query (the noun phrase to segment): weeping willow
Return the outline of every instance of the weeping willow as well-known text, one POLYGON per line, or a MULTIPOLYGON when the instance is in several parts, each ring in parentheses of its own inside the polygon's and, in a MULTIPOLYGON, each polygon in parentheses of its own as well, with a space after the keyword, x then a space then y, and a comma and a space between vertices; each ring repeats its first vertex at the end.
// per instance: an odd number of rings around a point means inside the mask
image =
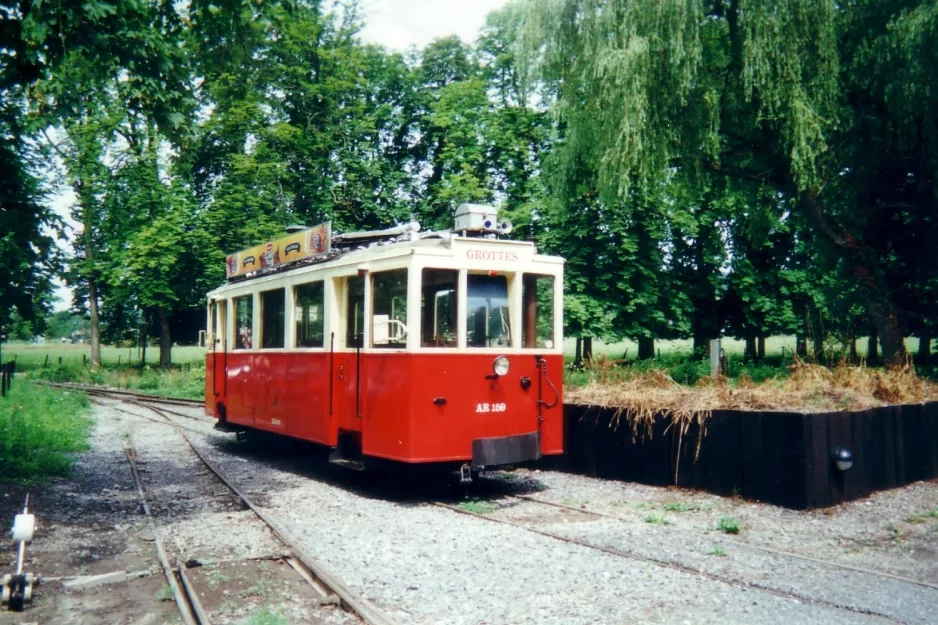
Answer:
POLYGON ((761 128, 778 144, 771 147, 788 159, 793 180, 803 188, 821 181, 831 135, 844 122, 838 83, 840 61, 837 48, 838 9, 832 0, 807 0, 706 2, 693 0, 530 0, 513 8, 523 15, 518 56, 539 82, 562 131, 562 170, 571 175, 576 164, 588 163, 595 169, 600 189, 607 201, 623 196, 632 185, 646 186, 676 164, 690 170, 708 160, 718 162, 731 143, 725 133, 744 135, 761 128))
POLYGON ((874 178, 884 169, 878 155, 900 150, 909 160, 927 155, 932 178, 938 171, 937 91, 930 73, 938 61, 938 4, 931 0, 715 0, 525 0, 511 6, 519 25, 515 56, 533 82, 531 88, 553 112, 555 133, 550 164, 559 181, 552 183, 562 202, 582 194, 584 173, 607 207, 661 187, 664 181, 704 181, 703 173, 726 175, 767 185, 795 200, 806 222, 839 253, 854 279, 890 361, 897 364, 904 355, 899 316, 884 278, 881 260, 859 235, 867 218, 876 215, 874 178))

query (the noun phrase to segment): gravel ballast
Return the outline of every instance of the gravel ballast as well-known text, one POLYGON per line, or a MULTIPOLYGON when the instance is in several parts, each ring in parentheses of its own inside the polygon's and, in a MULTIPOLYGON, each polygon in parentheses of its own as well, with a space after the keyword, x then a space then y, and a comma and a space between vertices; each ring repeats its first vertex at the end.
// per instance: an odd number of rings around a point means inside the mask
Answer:
MULTIPOLYGON (((635 518, 560 520, 532 502, 519 503, 512 497, 492 497, 496 516, 601 546, 635 553, 638 557, 616 556, 434 506, 429 502, 385 499, 380 491, 360 489, 356 480, 321 468, 319 460, 252 451, 196 423, 205 434, 191 437, 243 490, 265 495, 263 505, 346 583, 402 623, 452 624, 601 623, 641 622, 646 623, 930 623, 930 615, 938 612, 938 590, 746 549, 721 534, 713 534, 713 516, 738 503, 707 496, 711 508, 691 523, 689 515, 669 526, 656 526, 643 520, 644 509, 628 508, 635 518), (681 570, 642 560, 641 556, 702 571, 681 570), (726 557, 708 553, 720 545, 726 557)), ((569 504, 605 506, 610 512, 623 511, 623 485, 552 473, 518 473, 520 481, 535 481, 540 499, 555 496, 569 504)), ((673 499, 681 493, 649 488, 640 504, 653 509, 652 495, 673 499)), ((744 529, 761 511, 754 509, 744 514, 744 529)), ((513 491, 510 478, 494 490, 513 491)), ((923 571, 906 565, 894 567, 918 575, 923 571)), ((778 516, 777 509, 763 505, 765 516, 778 516)), ((519 484, 516 492, 530 492, 529 485, 519 484)), ((812 522, 810 513, 792 513, 812 522)))

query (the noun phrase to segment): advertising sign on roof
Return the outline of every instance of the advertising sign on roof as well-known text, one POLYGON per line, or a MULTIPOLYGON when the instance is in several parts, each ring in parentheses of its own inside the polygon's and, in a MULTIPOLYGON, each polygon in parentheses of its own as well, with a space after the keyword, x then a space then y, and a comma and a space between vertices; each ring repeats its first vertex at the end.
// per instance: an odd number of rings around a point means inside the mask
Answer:
POLYGON ((226 256, 226 278, 231 279, 254 272, 271 270, 277 267, 327 254, 331 251, 331 221, 314 227, 226 256))

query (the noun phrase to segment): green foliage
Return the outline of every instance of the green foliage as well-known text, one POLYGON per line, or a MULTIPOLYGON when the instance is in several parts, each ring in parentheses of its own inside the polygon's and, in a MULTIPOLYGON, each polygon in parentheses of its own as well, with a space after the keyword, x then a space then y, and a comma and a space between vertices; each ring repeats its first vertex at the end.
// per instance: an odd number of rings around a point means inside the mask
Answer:
MULTIPOLYGON (((16 309, 17 337, 40 331, 61 259, 53 238, 61 224, 43 204, 39 171, 53 171, 53 156, 65 166, 58 188, 74 192, 73 216, 82 226, 66 276, 96 335, 119 342, 147 334, 160 336, 165 367, 183 314, 202 308, 204 293, 223 281, 224 255, 279 234, 286 224, 331 221, 337 231, 385 227, 414 218, 426 229, 447 227, 459 202, 496 202, 516 226, 514 237, 535 239, 541 250, 566 257, 564 332, 571 336, 639 340, 642 360, 654 354, 654 339, 693 338, 695 351, 722 334, 747 340, 746 365, 732 375, 772 376, 776 363, 754 367, 760 338, 786 332, 812 339, 818 359, 827 356, 834 340, 847 343, 876 329, 888 360, 903 354, 902 332, 930 337, 938 331, 938 221, 934 215, 938 128, 931 123, 938 93, 932 88, 938 8, 922 0, 850 3, 785 0, 779 3, 682 1, 526 0, 491 14, 474 46, 449 36, 403 56, 360 42, 361 3, 244 3, 51 0, 24 4, 0 19, 0 136, 0 302, 0 325, 10 324, 16 309)), ((678 381, 693 383, 707 371, 700 355, 667 365, 678 381)), ((50 335, 65 335, 64 317, 50 335)))
POLYGON ((46 318, 45 322, 46 328, 44 335, 47 340, 66 338, 70 338, 73 332, 81 330, 87 331, 89 328, 88 320, 70 311, 59 311, 46 318))
POLYGON ((174 597, 172 589, 168 583, 164 583, 159 592, 156 594, 155 599, 160 602, 169 601, 173 601, 174 597))
POLYGON ((740 532, 741 526, 739 519, 732 517, 723 517, 718 520, 717 529, 718 530, 724 533, 731 534, 737 534, 740 532))
POLYGON ((193 399, 205 399, 205 367, 203 362, 179 367, 163 368, 140 367, 135 365, 104 365, 93 369, 79 364, 64 364, 34 371, 30 374, 32 378, 56 382, 68 382, 103 385, 115 388, 138 391, 146 394, 193 399))
POLYGON ((263 609, 241 622, 245 625, 289 625, 288 619, 277 611, 272 610, 268 604, 263 609))
MULTIPOLYGON (((919 126, 935 98, 926 68, 936 54, 933 35, 937 12, 932 2, 841 3, 788 0, 780 3, 679 1, 530 0, 517 7, 518 67, 551 109, 555 135, 546 162, 551 196, 559 205, 554 221, 587 233, 570 247, 594 266, 570 265, 571 273, 584 280, 583 292, 615 312, 625 310, 618 332, 635 337, 692 331, 699 347, 729 325, 734 335, 750 337, 797 329, 819 307, 831 307, 839 297, 846 309, 861 304, 880 337, 887 361, 897 363, 904 353, 902 334, 907 325, 935 323, 931 305, 913 304, 914 292, 932 292, 936 284, 932 247, 919 244, 933 231, 936 128, 919 126), (641 247, 649 238, 659 245, 641 247)), ((840 315, 844 335, 858 335, 855 317, 840 315)), ((804 332, 824 341, 820 315, 804 332)), ((570 293, 582 292, 573 280, 570 293)))
POLYGON ((663 515, 653 514, 649 514, 644 517, 644 521, 649 524, 668 525, 670 524, 670 521, 666 519, 663 515))
POLYGON ((700 506, 696 504, 689 504, 682 502, 669 502, 664 504, 664 510, 672 512, 681 512, 696 511, 700 510, 700 506))
POLYGON ((486 501, 472 500, 470 501, 465 501, 461 502, 459 507, 463 510, 474 514, 485 515, 490 514, 496 510, 496 505, 486 501))
POLYGON ((91 426, 91 420, 86 416, 89 411, 89 403, 84 394, 50 389, 32 384, 25 380, 17 379, 13 384, 6 398, 0 400, 0 474, 6 480, 35 482, 48 477, 67 474, 74 461, 74 453, 88 448, 86 442, 91 426))

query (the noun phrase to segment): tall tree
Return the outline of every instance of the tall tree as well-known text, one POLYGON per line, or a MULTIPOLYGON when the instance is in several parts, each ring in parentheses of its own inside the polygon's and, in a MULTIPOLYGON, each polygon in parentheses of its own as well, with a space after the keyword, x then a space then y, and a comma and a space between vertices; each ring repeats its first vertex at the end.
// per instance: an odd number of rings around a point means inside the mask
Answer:
MULTIPOLYGON (((934 54, 934 37, 929 37, 938 10, 931 2, 843 3, 796 0, 766 3, 745 0, 665 1, 534 0, 527 3, 524 37, 529 60, 539 62, 545 95, 554 95, 557 118, 576 139, 562 147, 566 163, 592 154, 599 164, 600 194, 610 202, 632 186, 644 189, 670 167, 691 179, 704 170, 773 186, 792 200, 791 204, 845 265, 881 339, 887 362, 895 364, 903 358, 902 323, 880 261, 858 227, 873 207, 844 200, 842 173, 853 170, 864 156, 850 145, 859 134, 857 98, 871 97, 894 121, 894 128, 909 127, 923 109, 894 104, 896 93, 921 92, 927 101, 932 98, 920 59, 934 54), (871 88, 859 92, 860 76, 871 88)), ((868 137, 883 150, 888 150, 887 132, 868 137)), ((934 142, 932 127, 924 127, 920 142, 934 142)))

